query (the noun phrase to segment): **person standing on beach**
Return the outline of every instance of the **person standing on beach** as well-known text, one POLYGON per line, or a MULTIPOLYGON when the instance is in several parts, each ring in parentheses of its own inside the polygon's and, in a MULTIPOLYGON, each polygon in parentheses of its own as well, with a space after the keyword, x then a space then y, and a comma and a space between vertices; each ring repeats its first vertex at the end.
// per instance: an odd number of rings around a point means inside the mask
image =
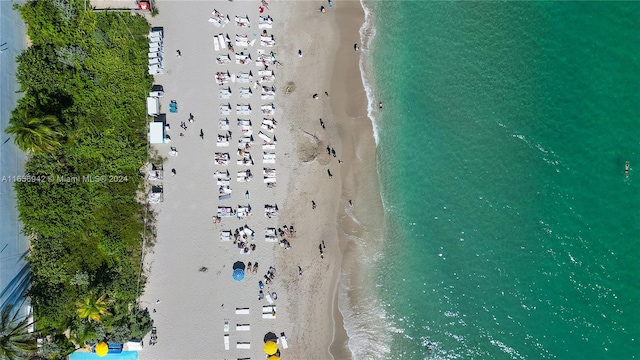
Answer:
POLYGON ((355 43, 354 46, 354 51, 358 51, 359 47, 357 43, 355 43))
POLYGON ((312 205, 312 209, 315 210, 316 208, 316 204, 314 200, 311 201, 312 205))
POLYGON ((204 139, 204 136, 203 129, 200 129, 200 135, 201 139, 204 139))
POLYGON ((173 168, 171 169, 172 175, 173 176, 177 175, 175 174, 177 173, 175 168, 173 168))
POLYGON ((299 48, 298 53, 299 57, 302 57, 303 55, 301 48, 300 50, 299 48))
POLYGON ((176 50, 176 53, 177 57, 181 57, 181 51, 180 50, 176 50))

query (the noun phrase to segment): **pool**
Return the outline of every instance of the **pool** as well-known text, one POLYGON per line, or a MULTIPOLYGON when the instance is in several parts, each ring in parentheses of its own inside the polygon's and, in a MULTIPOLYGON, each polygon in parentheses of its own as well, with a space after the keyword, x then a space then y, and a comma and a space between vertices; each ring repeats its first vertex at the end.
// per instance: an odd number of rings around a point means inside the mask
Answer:
POLYGON ((75 352, 70 355, 69 360, 99 360, 97 359, 105 360, 138 360, 138 351, 124 351, 120 353, 115 353, 109 354, 101 357, 94 353, 86 352, 75 352))

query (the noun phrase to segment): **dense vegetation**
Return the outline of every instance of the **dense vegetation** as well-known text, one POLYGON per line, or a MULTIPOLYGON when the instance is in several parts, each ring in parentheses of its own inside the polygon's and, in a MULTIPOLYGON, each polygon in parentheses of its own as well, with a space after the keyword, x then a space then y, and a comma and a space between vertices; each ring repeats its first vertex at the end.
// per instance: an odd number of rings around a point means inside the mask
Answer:
POLYGON ((139 172, 147 157, 145 100, 153 79, 146 72, 149 23, 142 17, 125 13, 84 11, 83 2, 76 0, 35 0, 18 7, 26 24, 32 45, 19 56, 17 77, 24 95, 13 112, 7 132, 13 135, 17 145, 30 155, 25 167, 28 178, 15 184, 19 210, 25 233, 31 240, 30 262, 32 279, 29 295, 34 306, 37 329, 47 340, 39 352, 46 358, 60 357, 76 348, 102 341, 120 342, 142 337, 151 327, 148 313, 139 309, 136 300, 145 283, 140 267, 143 234, 150 232, 150 222, 145 222, 146 207, 138 200, 145 184, 139 172))

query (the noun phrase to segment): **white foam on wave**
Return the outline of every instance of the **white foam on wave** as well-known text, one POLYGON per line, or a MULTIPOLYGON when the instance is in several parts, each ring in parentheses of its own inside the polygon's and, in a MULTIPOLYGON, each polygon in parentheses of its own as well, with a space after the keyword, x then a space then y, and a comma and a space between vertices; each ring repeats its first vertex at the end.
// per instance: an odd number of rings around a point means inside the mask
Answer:
POLYGON ((365 20, 359 30, 360 38, 362 46, 360 47, 361 51, 359 66, 361 77, 368 102, 367 109, 367 114, 372 123, 373 133, 376 145, 379 143, 379 130, 375 115, 375 98, 372 83, 373 71, 369 68, 372 66, 372 62, 370 50, 370 45, 375 37, 376 33, 372 11, 364 4, 364 0, 359 0, 364 11, 365 16, 365 20))
POLYGON ((348 336, 348 347, 353 359, 388 359, 390 351, 391 334, 398 331, 393 328, 385 310, 386 306, 377 296, 377 287, 366 285, 375 283, 373 276, 378 262, 382 255, 380 251, 372 251, 364 244, 370 241, 351 235, 348 240, 356 243, 355 263, 342 269, 338 291, 338 305, 344 320, 344 326, 348 336))

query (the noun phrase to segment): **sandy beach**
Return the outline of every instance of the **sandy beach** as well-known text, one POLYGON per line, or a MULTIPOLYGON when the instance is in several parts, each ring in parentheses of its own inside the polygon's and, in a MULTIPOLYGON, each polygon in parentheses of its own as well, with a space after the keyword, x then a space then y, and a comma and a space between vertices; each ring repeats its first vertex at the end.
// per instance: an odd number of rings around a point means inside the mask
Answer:
POLYGON ((157 344, 149 345, 150 338, 145 339, 145 350, 140 353, 141 359, 193 359, 262 358, 265 333, 286 334, 288 349, 278 342, 282 359, 348 359, 347 338, 337 306, 336 293, 344 251, 349 245, 345 234, 359 231, 352 217, 364 197, 361 185, 375 179, 375 146, 370 122, 366 116, 366 99, 358 67, 360 52, 353 49, 360 40, 358 31, 364 19, 360 2, 337 3, 320 13, 322 3, 273 1, 259 14, 259 1, 208 2, 158 1, 159 15, 150 19, 152 26, 164 27, 165 74, 156 76, 156 84, 163 85, 162 113, 166 113, 172 142, 153 146, 165 158, 164 201, 154 206, 157 216, 157 242, 144 259, 149 281, 141 303, 151 311, 157 331, 157 344), (237 125, 238 118, 251 120, 252 143, 249 152, 253 161, 251 166, 239 165, 238 141, 244 136, 237 125), (246 224, 256 235, 246 238, 247 246, 254 244, 256 249, 245 255, 232 241, 222 241, 220 232, 240 228, 246 224), (276 82, 255 84, 262 66, 255 66, 259 48, 273 53, 280 65, 269 65, 276 82), (224 49, 214 50, 213 35, 228 34, 235 52, 251 56, 250 64, 236 64, 234 54, 224 49), (245 218, 223 217, 217 225, 211 221, 219 206, 239 207, 251 206, 251 215, 245 218), (233 265, 236 261, 259 263, 258 272, 247 272, 242 282, 232 280, 233 265), (220 200, 214 173, 229 171, 231 199, 220 200), (295 235, 276 236, 277 242, 265 242, 265 229, 283 227, 295 226, 295 235), (218 135, 227 135, 227 130, 218 129, 220 118, 228 118, 231 135, 228 147, 217 146, 218 135), (275 319, 267 298, 259 299, 259 280, 265 283, 263 294, 277 293, 275 319), (220 28, 208 21, 214 9, 231 20, 220 28), (263 179, 264 168, 275 169, 277 185, 269 189, 263 179), (216 83, 216 72, 227 72, 237 76, 236 81, 220 85, 216 83), (264 30, 276 41, 273 47, 261 46, 260 33, 264 30), (274 99, 261 99, 262 85, 276 88, 274 99), (255 45, 239 46, 234 42, 236 34, 247 35, 248 43, 256 39, 255 45), (264 118, 273 118, 278 122, 272 133, 261 127, 264 118), (230 154, 228 165, 215 164, 215 152, 230 154), (273 18, 273 28, 258 28, 259 16, 273 18), (251 104, 251 113, 243 116, 236 113, 236 104, 251 104), (250 169, 253 178, 248 182, 236 181, 237 174, 250 169), (265 205, 278 205, 278 216, 265 217, 265 205), (250 27, 237 27, 234 16, 248 16, 250 27), (274 103, 274 115, 263 115, 260 106, 274 103), (275 153, 275 163, 263 163, 263 152, 275 153), (269 285, 264 277, 271 266, 275 268, 275 276, 269 285), (253 78, 247 83, 240 83, 241 73, 251 71, 253 78), (230 55, 230 64, 218 64, 216 56, 230 55), (220 99, 220 88, 231 89, 230 99, 220 99), (220 105, 231 104, 231 113, 220 115, 220 105), (173 99, 178 105, 178 113, 169 113, 169 103, 173 99), (247 99, 241 96, 241 88, 250 88, 253 94, 247 99), (260 131, 271 140, 264 149, 260 131), (168 156, 171 146, 178 150, 178 156, 168 156), (278 243, 286 238, 290 244, 290 250, 278 243), (229 340, 229 350, 225 350, 225 334, 229 340), (229 330, 225 331, 225 321, 229 322, 229 330))

